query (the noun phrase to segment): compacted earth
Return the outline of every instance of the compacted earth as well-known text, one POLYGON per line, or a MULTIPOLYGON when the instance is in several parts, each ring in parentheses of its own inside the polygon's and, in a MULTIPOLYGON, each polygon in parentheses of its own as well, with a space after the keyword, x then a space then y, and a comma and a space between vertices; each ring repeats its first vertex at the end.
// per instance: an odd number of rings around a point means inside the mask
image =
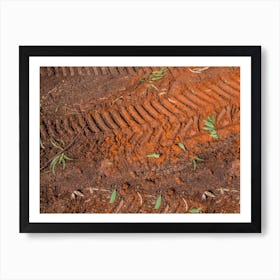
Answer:
POLYGON ((162 67, 41 67, 40 76, 40 207, 41 213, 205 213, 240 213, 240 69, 235 67, 162 67))

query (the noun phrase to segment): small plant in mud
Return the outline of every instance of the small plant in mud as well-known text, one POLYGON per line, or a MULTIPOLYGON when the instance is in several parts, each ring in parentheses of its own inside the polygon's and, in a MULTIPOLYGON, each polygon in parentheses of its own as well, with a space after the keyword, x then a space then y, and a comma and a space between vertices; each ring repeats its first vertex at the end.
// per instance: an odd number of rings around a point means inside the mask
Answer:
POLYGON ((198 208, 192 207, 189 211, 189 213, 202 213, 203 211, 204 210, 200 207, 198 208))
POLYGON ((117 195, 117 191, 115 188, 111 195, 109 203, 111 204, 114 203, 115 200, 117 195))
POLYGON ((159 195, 156 201, 155 205, 155 209, 159 209, 161 205, 162 200, 162 196, 160 195, 159 195))
MULTIPOLYGON (((63 168, 64 169, 65 169, 66 163, 66 161, 70 161, 73 160, 73 159, 69 157, 65 154, 65 150, 57 143, 52 139, 50 139, 51 142, 54 147, 60 150, 60 151, 52 160, 50 164, 50 168, 53 174, 55 174, 55 168, 57 164, 62 164, 63 168)), ((60 142, 62 142, 63 143, 62 139, 60 142)))
POLYGON ((164 67, 162 68, 158 71, 154 71, 148 76, 144 77, 139 81, 144 82, 149 82, 152 86, 152 83, 156 81, 161 79, 165 75, 165 71, 167 71, 167 67, 164 67))
POLYGON ((197 156, 196 155, 192 161, 194 170, 196 170, 198 161, 205 161, 197 156))
POLYGON ((68 160, 73 160, 67 156, 63 153, 56 155, 52 161, 51 160, 50 168, 53 174, 55 174, 55 168, 58 163, 63 165, 63 169, 65 169, 67 159, 68 160))
POLYGON ((205 120, 204 121, 205 126, 203 128, 204 130, 209 131, 211 137, 215 139, 219 139, 218 134, 215 128, 215 116, 213 113, 212 116, 210 116, 205 120))

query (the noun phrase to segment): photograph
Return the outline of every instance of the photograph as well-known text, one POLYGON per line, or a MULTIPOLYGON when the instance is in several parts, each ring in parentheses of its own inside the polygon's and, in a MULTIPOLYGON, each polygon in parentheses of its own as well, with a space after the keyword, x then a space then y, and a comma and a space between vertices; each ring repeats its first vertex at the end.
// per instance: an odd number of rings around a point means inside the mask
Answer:
POLYGON ((20 170, 21 174, 20 193, 21 232, 38 232, 260 232, 260 182, 259 178, 260 158, 260 62, 261 47, 256 46, 37 46, 20 46, 20 149, 21 153, 20 170))
POLYGON ((40 213, 183 213, 188 214, 211 213, 240 213, 240 67, 229 66, 217 67, 209 65, 180 67, 168 66, 98 66, 73 67, 60 65, 52 67, 40 67, 40 213))

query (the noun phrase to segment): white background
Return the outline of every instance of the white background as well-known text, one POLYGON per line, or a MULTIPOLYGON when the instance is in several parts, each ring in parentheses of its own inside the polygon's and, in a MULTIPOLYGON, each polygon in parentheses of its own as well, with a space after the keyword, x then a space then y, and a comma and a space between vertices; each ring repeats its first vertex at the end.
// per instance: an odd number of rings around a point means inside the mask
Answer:
POLYGON ((0 1, 1 79, 0 83, 1 95, 0 105, 1 143, 0 160, 1 166, 0 183, 0 279, 134 279, 247 279, 280 280, 279 190, 280 186, 279 173, 279 100, 279 36, 280 2, 276 0, 254 1, 250 0, 218 1, 173 1, 111 2, 106 0, 101 2, 87 1, 0 1), (263 46, 262 83, 262 160, 263 234, 90 234, 19 234, 19 224, 18 125, 18 45, 113 45, 117 44, 132 45, 247 45, 254 44, 263 46))

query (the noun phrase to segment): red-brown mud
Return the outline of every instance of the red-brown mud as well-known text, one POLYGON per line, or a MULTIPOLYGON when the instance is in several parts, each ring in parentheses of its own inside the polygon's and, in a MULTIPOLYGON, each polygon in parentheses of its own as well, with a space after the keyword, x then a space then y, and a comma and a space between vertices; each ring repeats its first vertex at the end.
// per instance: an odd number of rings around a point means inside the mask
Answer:
POLYGON ((239 165, 240 153, 240 88, 240 75, 239 68, 233 67, 167 67, 160 79, 152 80, 154 71, 161 71, 161 67, 42 67, 40 88, 41 94, 41 123, 40 130, 41 144, 40 153, 41 175, 41 213, 189 213, 192 208, 202 208, 203 213, 238 213, 240 209, 240 169, 239 165), (215 129, 218 134, 218 139, 213 139, 208 131, 204 130, 204 120, 215 114, 215 129), (55 166, 54 172, 50 169, 51 161, 62 153, 73 160, 65 160, 65 169, 59 161, 55 166), (155 209, 156 201, 160 194, 163 199, 159 209, 155 209), (118 190, 114 203, 109 203, 113 190, 118 190), (157 154, 158 158, 148 158, 152 154, 157 154), (193 161, 197 157, 203 160, 196 160, 196 169, 193 161), (184 145, 185 150, 178 146, 179 142, 184 145))

